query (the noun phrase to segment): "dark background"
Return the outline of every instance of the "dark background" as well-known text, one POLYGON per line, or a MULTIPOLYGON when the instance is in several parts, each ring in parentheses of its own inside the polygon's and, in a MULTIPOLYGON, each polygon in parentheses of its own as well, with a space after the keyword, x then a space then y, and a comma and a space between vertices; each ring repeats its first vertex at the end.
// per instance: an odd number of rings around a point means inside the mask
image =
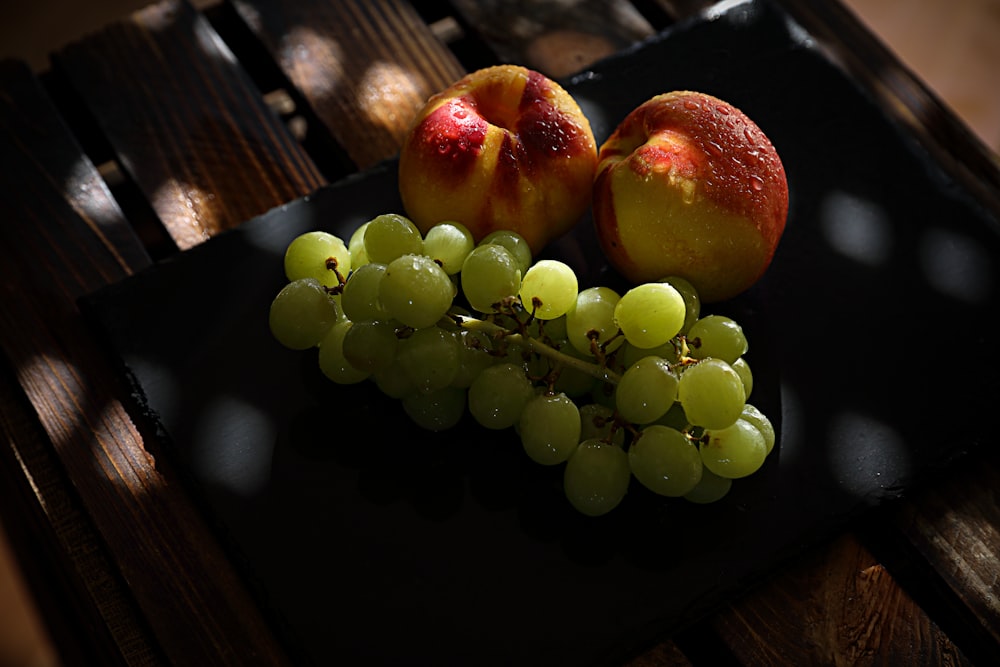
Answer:
MULTIPOLYGON (((1000 42, 994 38, 1000 31, 1000 0, 922 0, 918 4, 908 0, 842 0, 888 44, 896 54, 924 80, 993 149, 1000 152, 1000 89, 994 85, 996 69, 1000 66, 1000 42)), ((147 0, 34 0, 30 2, 0 2, 0 58, 15 57, 27 61, 37 72, 46 69, 49 52, 145 4, 147 0)), ((55 665, 55 658, 47 646, 43 623, 36 617, 10 553, 0 519, 0 618, 0 665, 55 665)), ((213 5, 218 0, 188 0, 196 7, 213 5)))

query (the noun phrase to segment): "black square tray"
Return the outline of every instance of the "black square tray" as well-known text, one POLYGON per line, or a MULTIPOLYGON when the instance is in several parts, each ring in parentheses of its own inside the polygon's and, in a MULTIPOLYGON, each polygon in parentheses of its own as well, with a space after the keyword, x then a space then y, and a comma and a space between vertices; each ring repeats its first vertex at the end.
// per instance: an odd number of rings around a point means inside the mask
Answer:
MULTIPOLYGON (((997 312, 998 221, 947 175, 862 87, 831 62, 806 31, 768 3, 739 3, 711 18, 684 23, 567 81, 602 141, 630 109, 657 93, 686 88, 711 93, 742 108, 770 136, 786 166, 792 197, 787 231, 769 273, 750 292, 713 310, 739 318, 747 331, 757 384, 752 399, 779 428, 779 444, 760 473, 736 483, 729 497, 712 507, 654 498, 634 487, 621 507, 603 519, 585 519, 565 507, 557 472, 528 462, 512 432, 492 433, 468 424, 435 436, 412 428, 400 407, 368 386, 336 387, 319 375, 313 354, 284 351, 267 332, 267 306, 283 283, 280 258, 287 243, 303 230, 328 229, 345 237, 365 219, 400 208, 393 161, 292 202, 88 298, 84 305, 109 336, 142 409, 182 468, 251 585, 301 662, 377 665, 612 665, 703 614, 860 513, 902 492, 981 443, 984 422, 999 397, 996 346, 982 325, 997 312)), ((549 251, 572 262, 586 283, 610 279, 587 222, 549 251)))

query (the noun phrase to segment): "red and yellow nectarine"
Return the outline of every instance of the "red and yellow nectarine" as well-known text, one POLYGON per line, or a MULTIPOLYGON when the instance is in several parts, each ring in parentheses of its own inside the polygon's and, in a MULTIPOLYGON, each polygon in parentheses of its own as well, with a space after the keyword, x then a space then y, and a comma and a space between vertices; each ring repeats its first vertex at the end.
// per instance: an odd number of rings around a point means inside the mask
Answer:
POLYGON ((473 72, 429 99, 418 115, 401 148, 398 171, 400 195, 408 216, 424 233, 434 224, 447 219, 463 223, 478 241, 494 230, 512 230, 523 236, 535 254, 551 241, 569 231, 589 208, 597 160, 597 146, 588 120, 575 101, 562 87, 544 75, 520 66, 498 65, 473 72))
POLYGON ((598 168, 593 194, 593 214, 598 237, 609 262, 625 277, 635 283, 651 282, 670 275, 683 277, 693 284, 703 301, 714 302, 731 298, 752 286, 769 266, 785 226, 788 208, 788 189, 784 168, 773 145, 761 129, 737 107, 707 94, 688 91, 676 91, 655 96, 632 110, 600 148, 598 168))

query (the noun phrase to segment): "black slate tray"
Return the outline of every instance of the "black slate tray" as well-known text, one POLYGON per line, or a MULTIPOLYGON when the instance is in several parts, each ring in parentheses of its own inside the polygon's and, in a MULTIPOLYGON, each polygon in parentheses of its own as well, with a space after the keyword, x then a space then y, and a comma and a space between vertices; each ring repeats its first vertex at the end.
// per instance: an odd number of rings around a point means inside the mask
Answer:
MULTIPOLYGON (((301 662, 378 665, 611 665, 694 620, 867 509, 897 496, 977 446, 998 394, 995 343, 980 325, 997 311, 998 221, 943 172, 905 131, 882 112, 865 90, 836 67, 803 29, 767 3, 742 3, 710 19, 683 24, 568 81, 602 141, 629 110, 656 93, 685 88, 712 93, 742 108, 766 131, 784 160, 792 193, 788 228, 770 271, 749 293, 710 310, 732 315, 745 324, 757 383, 752 399, 779 427, 779 445, 759 474, 737 482, 726 500, 708 507, 654 497, 635 486, 620 508, 602 519, 587 519, 566 508, 557 472, 528 462, 512 432, 494 433, 463 423, 454 432, 433 436, 412 428, 399 406, 367 386, 339 388, 320 377, 312 354, 283 350, 266 329, 268 303, 283 283, 280 258, 287 243, 303 230, 328 229, 345 236, 375 214, 399 209, 394 161, 318 191, 89 297, 84 304, 119 356, 143 413, 179 464, 254 590, 301 662)), ((612 284, 586 222, 548 252, 574 263, 584 282, 612 284)))

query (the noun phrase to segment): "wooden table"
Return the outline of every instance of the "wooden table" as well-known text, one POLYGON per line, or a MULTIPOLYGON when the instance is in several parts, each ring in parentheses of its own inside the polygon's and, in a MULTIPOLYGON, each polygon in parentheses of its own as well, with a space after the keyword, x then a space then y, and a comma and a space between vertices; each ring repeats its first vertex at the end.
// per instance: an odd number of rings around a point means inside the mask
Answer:
MULTIPOLYGON (((168 454, 140 432, 125 406, 126 389, 78 309, 76 299, 328 183, 394 155, 413 111, 425 98, 471 69, 502 60, 524 63, 556 77, 563 77, 697 12, 703 3, 669 0, 582 2, 554 13, 538 2, 454 2, 231 0, 199 13, 183 1, 163 0, 55 53, 49 70, 37 76, 19 61, 0 63, 0 188, 6 208, 0 227, 0 509, 66 664, 286 664, 292 661, 188 493, 168 454)), ((870 514, 715 613, 634 657, 629 665, 735 664, 1000 664, 1000 456, 984 451, 931 486, 870 514)), ((845 65, 910 122, 923 146, 994 210, 1000 210, 1000 178, 994 158, 837 3, 786 0, 789 11, 840 55, 845 65)))

